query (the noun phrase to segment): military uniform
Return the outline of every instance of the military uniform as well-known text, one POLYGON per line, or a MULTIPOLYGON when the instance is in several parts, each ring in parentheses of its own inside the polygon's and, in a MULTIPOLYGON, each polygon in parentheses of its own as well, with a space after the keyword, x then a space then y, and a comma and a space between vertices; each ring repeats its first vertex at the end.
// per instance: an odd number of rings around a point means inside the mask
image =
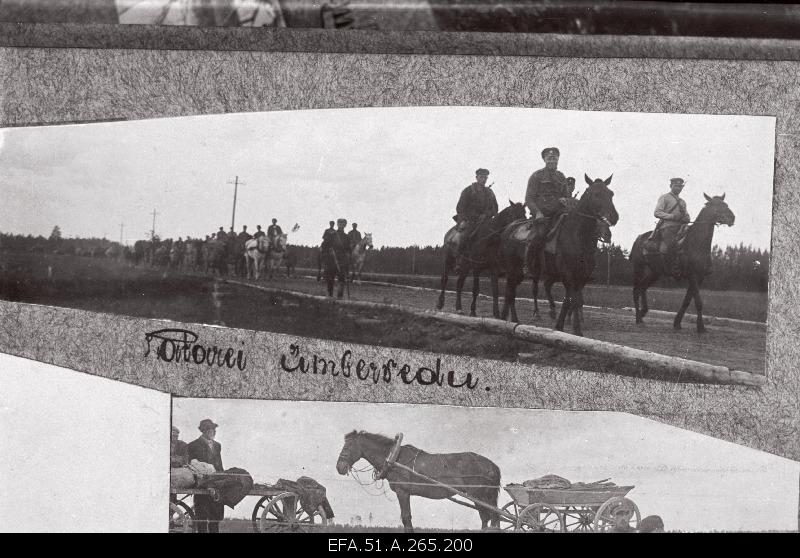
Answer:
POLYGON ((675 255, 677 237, 683 226, 691 221, 686 206, 685 200, 681 199, 678 193, 671 191, 674 186, 684 187, 685 181, 681 178, 671 178, 670 183, 670 192, 660 196, 653 214, 660 220, 649 239, 654 241, 655 237, 660 237, 659 248, 660 257, 665 273, 671 273, 676 279, 680 277, 681 272, 679 259, 675 255))
MULTIPOLYGON (((567 177, 559 170, 545 167, 534 172, 529 178, 526 190, 525 204, 529 209, 535 224, 535 235, 531 244, 531 249, 535 251, 541 248, 552 223, 552 218, 563 210, 561 199, 571 197, 567 177)), ((552 156, 559 157, 561 152, 556 148, 552 147, 542 150, 542 160, 552 156)))
POLYGON ((342 228, 334 230, 327 229, 323 236, 323 241, 321 247, 321 253, 325 263, 324 275, 327 288, 328 296, 333 296, 333 286, 336 279, 340 282, 337 297, 342 298, 348 273, 351 253, 351 246, 349 237, 342 228))
POLYGON ((266 234, 263 230, 259 229, 253 236, 254 239, 257 239, 262 237, 266 235, 266 234))
POLYGON ((660 219, 656 229, 660 233, 661 240, 659 251, 664 254, 669 253, 674 245, 676 237, 681 227, 690 220, 685 201, 671 192, 669 192, 659 197, 654 213, 654 216, 660 219))
POLYGON ((361 232, 356 229, 353 229, 347 233, 350 243, 351 248, 355 246, 362 241, 362 236, 361 232))
POLYGON ((497 214, 498 210, 498 205, 493 191, 489 188, 474 182, 462 190, 457 206, 456 211, 459 222, 467 222, 474 225, 482 218, 489 218, 497 214))
POLYGON ((283 234, 280 226, 276 224, 273 224, 268 227, 267 231, 267 235, 271 240, 280 235, 283 234))
POLYGON ((525 204, 529 209, 534 219, 549 218, 558 213, 562 207, 559 199, 570 196, 566 177, 562 172, 553 169, 543 168, 534 172, 529 178, 525 198, 525 204))

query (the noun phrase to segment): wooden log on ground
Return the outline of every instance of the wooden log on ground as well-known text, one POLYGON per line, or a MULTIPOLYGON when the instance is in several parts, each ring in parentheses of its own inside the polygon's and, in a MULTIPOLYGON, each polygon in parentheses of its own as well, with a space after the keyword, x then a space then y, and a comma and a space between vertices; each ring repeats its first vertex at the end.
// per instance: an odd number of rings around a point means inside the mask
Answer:
POLYGON ((668 373, 676 379, 698 380, 716 383, 734 383, 760 387, 766 383, 766 377, 741 371, 732 371, 726 367, 670 356, 583 337, 578 337, 567 333, 526 325, 518 325, 513 332, 515 337, 567 350, 605 357, 618 361, 636 365, 642 365, 657 371, 668 373))
POLYGON ((677 380, 690 380, 714 383, 743 385, 760 387, 766 384, 766 377, 721 366, 675 357, 578 336, 567 333, 529 325, 522 325, 491 318, 479 318, 433 310, 419 310, 395 304, 343 299, 333 299, 329 297, 259 285, 233 280, 226 280, 225 282, 257 289, 263 291, 331 304, 374 310, 391 310, 497 334, 505 334, 523 340, 555 347, 563 350, 604 357, 619 362, 642 366, 658 372, 664 373, 677 380))

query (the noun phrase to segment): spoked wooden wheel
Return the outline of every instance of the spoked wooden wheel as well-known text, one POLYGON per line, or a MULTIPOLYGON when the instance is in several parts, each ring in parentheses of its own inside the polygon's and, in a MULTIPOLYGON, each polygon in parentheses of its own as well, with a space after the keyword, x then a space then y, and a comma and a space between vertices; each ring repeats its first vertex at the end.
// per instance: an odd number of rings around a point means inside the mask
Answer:
POLYGON ((597 507, 592 508, 588 507, 573 506, 569 506, 561 512, 564 520, 564 528, 565 532, 590 532, 593 530, 595 514, 598 509, 597 507))
POLYGON ((595 531, 615 531, 619 532, 632 531, 638 529, 640 520, 640 513, 635 503, 630 499, 623 497, 613 497, 601 505, 596 514, 593 525, 595 531))
POLYGON ((169 507, 170 514, 169 517, 169 533, 191 533, 193 529, 194 514, 191 508, 181 500, 176 502, 170 502, 169 507))
POLYGON ((271 533, 304 533, 319 530, 319 526, 327 525, 327 518, 323 507, 319 506, 312 514, 308 514, 302 507, 299 497, 295 493, 285 492, 273 497, 267 496, 263 497, 255 507, 252 515, 253 527, 256 532, 271 533))
POLYGON ((517 526, 517 531, 552 533, 563 531, 563 518, 561 514, 558 510, 547 504, 543 504, 539 503, 530 505, 524 508, 519 515, 517 526))
POLYGON ((502 507, 501 510, 515 517, 513 521, 501 515, 499 516, 500 528, 502 530, 516 530, 517 526, 519 513, 522 508, 517 505, 515 501, 512 500, 502 507))

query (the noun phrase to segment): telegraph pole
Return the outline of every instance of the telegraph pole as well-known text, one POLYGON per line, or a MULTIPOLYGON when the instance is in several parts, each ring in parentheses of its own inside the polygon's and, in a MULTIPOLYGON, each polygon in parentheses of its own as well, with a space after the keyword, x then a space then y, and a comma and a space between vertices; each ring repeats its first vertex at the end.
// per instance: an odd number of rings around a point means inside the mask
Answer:
POLYGON ((155 223, 157 212, 154 207, 153 216, 153 222, 151 232, 151 257, 150 264, 155 266, 155 223))
POLYGON ((238 190, 238 185, 247 185, 243 182, 239 182, 237 174, 234 182, 227 181, 228 184, 234 184, 235 187, 234 192, 233 204, 231 229, 235 231, 235 217, 236 205, 238 190))
POLYGON ((155 234, 155 224, 157 212, 155 208, 152 214, 153 216, 153 222, 151 232, 151 242, 154 242, 155 234))
POLYGON ((124 223, 120 223, 120 245, 123 245, 123 235, 124 223))

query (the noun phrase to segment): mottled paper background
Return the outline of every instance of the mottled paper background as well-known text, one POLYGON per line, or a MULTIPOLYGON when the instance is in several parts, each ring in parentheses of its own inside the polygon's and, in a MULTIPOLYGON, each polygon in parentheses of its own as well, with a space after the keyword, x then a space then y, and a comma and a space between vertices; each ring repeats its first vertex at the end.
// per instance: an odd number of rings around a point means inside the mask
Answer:
MULTIPOLYGON (((0 125, 14 126, 247 111, 409 105, 486 105, 591 110, 768 115, 777 116, 776 174, 767 348, 770 384, 762 389, 665 383, 554 368, 544 368, 446 357, 463 372, 471 371, 493 388, 490 392, 435 391, 396 385, 383 389, 313 379, 291 380, 276 373, 275 363, 287 341, 287 336, 194 326, 190 328, 221 346, 245 342, 255 353, 245 374, 195 374, 199 371, 143 358, 143 333, 166 325, 85 312, 0 303, 0 350, 187 396, 422 402, 574 409, 604 409, 630 412, 795 459, 800 458, 800 378, 794 364, 798 361, 797 294, 797 229, 799 152, 797 111, 799 62, 768 59, 798 57, 786 44, 772 51, 767 43, 730 42, 730 52, 764 60, 660 59, 657 55, 696 57, 704 49, 675 39, 618 40, 620 56, 640 54, 649 58, 597 58, 596 41, 569 39, 570 58, 551 56, 563 38, 540 38, 523 48, 526 54, 545 52, 548 56, 503 56, 313 53, 291 52, 37 48, 6 46, 0 50, 0 125)), ((172 40, 189 49, 192 35, 173 28, 146 31, 161 48, 172 40)), ((430 354, 362 347, 358 350, 377 358, 389 352, 410 362, 430 361, 430 354)), ((37 29, 16 26, 19 44, 37 45, 37 29)), ((344 344, 324 341, 303 341, 319 351, 337 354, 344 344)), ((366 32, 360 39, 372 51, 380 50, 381 37, 366 32)), ((427 34, 415 48, 436 51, 437 39, 427 34)), ((47 31, 38 36, 49 47, 59 45, 59 36, 47 31)), ((443 37, 437 41, 443 50, 464 39, 443 37)), ((725 41, 709 46, 715 56, 725 57, 725 41)), ((302 50, 303 34, 293 36, 295 50, 302 50)), ((60 47, 76 34, 65 31, 60 47)))

